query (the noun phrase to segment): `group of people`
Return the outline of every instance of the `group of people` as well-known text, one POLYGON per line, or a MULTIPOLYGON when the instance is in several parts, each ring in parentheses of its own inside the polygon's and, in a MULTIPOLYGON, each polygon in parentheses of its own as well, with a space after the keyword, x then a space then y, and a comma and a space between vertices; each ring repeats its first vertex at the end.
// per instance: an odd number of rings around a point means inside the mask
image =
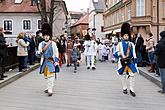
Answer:
MULTIPOLYGON (((118 61, 118 67, 117 72, 120 76, 123 88, 122 89, 124 94, 128 94, 127 80, 129 80, 130 87, 129 90, 130 94, 134 97, 136 96, 135 89, 134 91, 136 73, 138 73, 138 69, 137 66, 142 66, 142 58, 141 53, 143 49, 143 45, 144 41, 140 33, 134 43, 132 41, 131 32, 129 23, 123 23, 121 30, 121 42, 114 42, 111 47, 106 43, 101 43, 100 41, 96 41, 93 36, 91 36, 88 34, 85 36, 84 43, 80 43, 79 38, 72 39, 70 38, 66 39, 62 36, 60 39, 51 40, 52 34, 51 29, 48 23, 44 23, 42 26, 42 30, 38 32, 36 38, 32 33, 30 37, 23 33, 20 33, 17 38, 17 45, 18 43, 17 53, 19 64, 19 71, 22 71, 27 68, 27 59, 29 55, 29 63, 32 65, 37 57, 34 56, 39 56, 40 62, 40 74, 44 74, 44 76, 47 81, 47 87, 43 92, 48 93, 48 97, 53 95, 53 89, 55 78, 56 73, 60 71, 56 69, 62 66, 62 63, 66 62, 67 67, 70 67, 73 63, 75 74, 77 71, 77 66, 79 66, 82 59, 81 56, 82 51, 86 59, 86 63, 87 69, 96 70, 96 60, 98 55, 98 60, 102 62, 108 60, 109 56, 112 63, 118 61), (65 51, 66 53, 66 60, 65 57, 65 51), (37 53, 39 55, 34 55, 37 53)), ((156 62, 159 68, 161 79, 162 85, 162 89, 159 93, 165 93, 165 67, 164 58, 165 52, 163 48, 165 48, 165 31, 160 33, 161 39, 154 49, 154 42, 152 33, 148 33, 146 41, 146 49, 148 53, 149 59, 151 63, 151 68, 149 71, 153 72, 153 67, 154 59, 157 58, 156 62)), ((3 65, 4 65, 3 56, 4 52, 0 52, 0 81, 5 77, 3 65)), ((3 37, 3 33, 0 27, 0 48, 7 48, 8 45, 3 37)))

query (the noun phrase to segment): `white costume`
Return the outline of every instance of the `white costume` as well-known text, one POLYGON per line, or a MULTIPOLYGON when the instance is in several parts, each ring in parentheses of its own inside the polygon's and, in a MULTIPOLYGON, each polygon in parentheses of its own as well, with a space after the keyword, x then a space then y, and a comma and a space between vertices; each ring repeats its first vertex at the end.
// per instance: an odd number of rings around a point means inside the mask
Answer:
POLYGON ((86 57, 87 55, 87 67, 91 67, 89 66, 94 67, 95 67, 94 62, 94 56, 96 56, 96 49, 97 45, 95 41, 93 40, 88 40, 84 42, 85 49, 84 54, 86 57))

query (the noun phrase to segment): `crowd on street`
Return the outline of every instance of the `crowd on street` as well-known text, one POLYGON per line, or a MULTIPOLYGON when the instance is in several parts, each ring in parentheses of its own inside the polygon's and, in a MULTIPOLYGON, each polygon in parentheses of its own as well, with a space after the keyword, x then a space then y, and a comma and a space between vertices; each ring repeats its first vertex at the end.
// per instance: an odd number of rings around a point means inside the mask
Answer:
MULTIPOLYGON (((134 97, 136 96, 134 88, 135 82, 136 73, 139 72, 137 67, 145 66, 144 61, 143 55, 144 51, 147 52, 148 58, 148 64, 151 68, 147 71, 152 73, 156 72, 155 76, 160 76, 162 84, 162 89, 159 93, 165 93, 165 67, 164 58, 165 52, 163 48, 165 47, 165 31, 160 32, 161 39, 155 47, 156 41, 155 43, 154 37, 152 33, 147 33, 147 37, 145 40, 141 33, 139 33, 136 35, 131 35, 130 24, 124 22, 121 28, 121 36, 119 37, 114 36, 115 40, 111 41, 107 38, 99 39, 94 35, 86 34, 82 40, 79 36, 68 36, 67 38, 62 35, 60 37, 52 38, 52 33, 49 24, 45 23, 42 27, 42 30, 37 31, 36 34, 32 33, 27 33, 21 32, 17 37, 17 53, 19 66, 18 70, 19 72, 26 71, 28 67, 28 63, 33 66, 36 62, 40 62, 40 73, 43 73, 47 82, 47 88, 45 89, 45 93, 48 93, 48 96, 52 96, 53 92, 54 80, 54 75, 60 71, 60 67, 65 66, 69 68, 73 66, 73 72, 78 74, 78 67, 80 66, 83 59, 82 56, 84 56, 86 64, 86 69, 90 69, 94 70, 97 69, 97 62, 103 63, 107 61, 111 61, 113 63, 118 63, 118 68, 117 73, 120 75, 123 88, 123 93, 126 94, 128 93, 127 80, 129 80, 130 86, 129 90, 131 95, 134 97), (144 46, 144 41, 146 41, 146 46, 144 46)), ((5 42, 5 39, 3 33, 3 28, 0 28, 0 80, 2 80, 6 77, 4 67, 4 61, 6 54, 6 49, 9 44, 5 42)))

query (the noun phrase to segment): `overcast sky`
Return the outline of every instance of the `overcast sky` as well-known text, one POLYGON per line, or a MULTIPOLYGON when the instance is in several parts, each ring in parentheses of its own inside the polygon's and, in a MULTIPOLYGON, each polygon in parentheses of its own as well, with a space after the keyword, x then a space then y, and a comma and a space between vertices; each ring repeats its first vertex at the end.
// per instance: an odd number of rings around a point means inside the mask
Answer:
POLYGON ((89 1, 91 0, 64 0, 66 4, 68 11, 81 11, 81 9, 84 9, 86 11, 89 6, 89 1))

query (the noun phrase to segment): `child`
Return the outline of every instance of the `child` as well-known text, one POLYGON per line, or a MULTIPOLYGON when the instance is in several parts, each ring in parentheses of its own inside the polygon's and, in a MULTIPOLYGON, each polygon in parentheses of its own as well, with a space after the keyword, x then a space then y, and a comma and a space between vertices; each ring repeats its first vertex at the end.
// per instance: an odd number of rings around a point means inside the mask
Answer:
POLYGON ((77 61, 79 57, 79 52, 76 45, 74 45, 73 49, 71 54, 72 62, 74 65, 74 73, 78 72, 77 71, 77 61))

